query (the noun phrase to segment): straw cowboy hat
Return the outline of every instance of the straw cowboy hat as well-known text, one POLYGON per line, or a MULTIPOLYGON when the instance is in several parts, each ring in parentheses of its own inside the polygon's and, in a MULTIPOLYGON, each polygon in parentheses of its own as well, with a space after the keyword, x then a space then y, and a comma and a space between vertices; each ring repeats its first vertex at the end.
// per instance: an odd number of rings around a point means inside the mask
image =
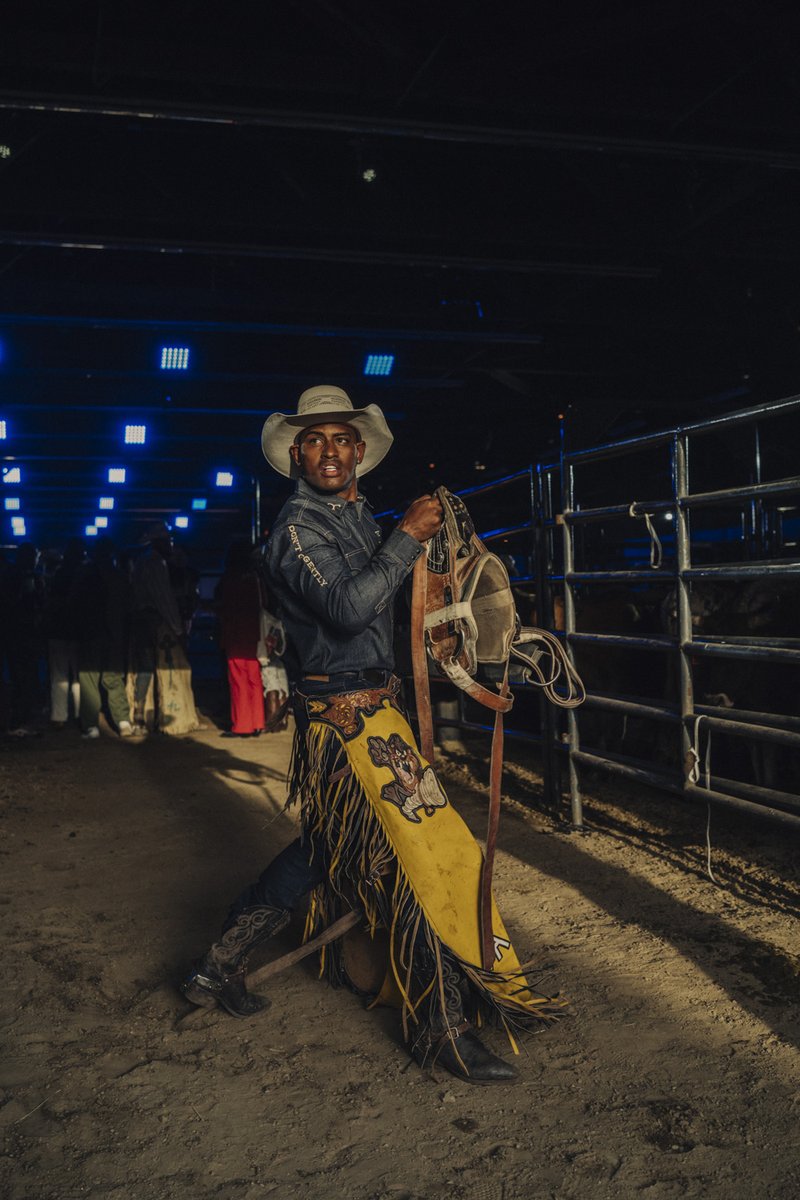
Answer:
POLYGON ((297 477, 299 473, 290 456, 290 450, 299 430, 317 424, 338 423, 352 425, 365 443, 364 458, 358 469, 358 475, 363 476, 379 464, 390 448, 393 438, 380 408, 373 403, 362 409, 354 409, 351 400, 345 391, 333 385, 319 385, 308 389, 300 395, 296 414, 272 413, 263 426, 261 443, 265 458, 277 472, 287 477, 297 477))

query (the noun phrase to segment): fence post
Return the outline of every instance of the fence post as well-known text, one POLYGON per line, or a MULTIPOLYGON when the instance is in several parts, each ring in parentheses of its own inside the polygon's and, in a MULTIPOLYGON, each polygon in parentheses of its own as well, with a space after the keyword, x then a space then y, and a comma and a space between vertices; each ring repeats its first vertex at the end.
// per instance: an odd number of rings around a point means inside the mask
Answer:
MULTIPOLYGON (((537 624, 546 629, 553 629, 553 608, 550 578, 553 569, 550 537, 547 530, 548 510, 544 493, 542 465, 538 464, 536 468, 531 467, 531 512, 533 571, 536 581, 537 605, 537 624)), ((559 765, 555 746, 556 722, 552 705, 542 693, 539 698, 541 736, 542 740, 542 766, 544 800, 557 816, 561 801, 559 765)))
POLYGON ((691 768, 692 731, 690 723, 694 715, 694 702, 691 657, 692 626, 690 588, 686 573, 691 567, 690 512, 682 502, 689 494, 688 435, 678 432, 673 440, 673 489, 675 504, 676 569, 677 628, 679 672, 679 699, 681 719, 681 756, 684 790, 689 782, 689 772, 691 768))
MULTIPOLYGON (((563 545, 564 599, 565 646, 574 666, 574 656, 570 643, 570 635, 575 632, 575 606, 573 588, 570 577, 574 569, 574 534, 567 515, 573 511, 574 497, 574 482, 573 465, 566 460, 564 444, 564 424, 562 421, 561 436, 561 464, 562 508, 561 517, 563 545)), ((584 830, 582 802, 577 764, 574 753, 580 749, 578 720, 574 709, 567 709, 568 748, 568 770, 570 793, 571 825, 576 832, 584 830)))

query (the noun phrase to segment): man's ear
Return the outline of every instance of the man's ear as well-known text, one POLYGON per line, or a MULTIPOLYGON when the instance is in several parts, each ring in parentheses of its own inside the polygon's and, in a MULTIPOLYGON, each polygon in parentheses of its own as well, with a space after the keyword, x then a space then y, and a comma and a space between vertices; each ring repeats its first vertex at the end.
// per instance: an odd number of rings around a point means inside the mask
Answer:
POLYGON ((293 461, 296 466, 300 466, 300 446, 296 443, 292 443, 290 446, 290 454, 293 461))
POLYGON ((356 448, 357 452, 357 464, 360 465, 363 460, 366 448, 366 443, 362 441, 357 444, 356 448))

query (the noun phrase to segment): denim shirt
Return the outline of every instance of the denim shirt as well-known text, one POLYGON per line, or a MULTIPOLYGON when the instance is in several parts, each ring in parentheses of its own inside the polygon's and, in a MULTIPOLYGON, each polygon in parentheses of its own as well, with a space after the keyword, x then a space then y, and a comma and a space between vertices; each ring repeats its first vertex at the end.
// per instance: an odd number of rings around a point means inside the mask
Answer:
POLYGON ((271 588, 277 600, 298 674, 330 674, 367 669, 393 669, 393 598, 424 548, 415 538, 395 528, 382 545, 380 530, 364 497, 351 502, 318 494, 301 478, 293 496, 286 502, 272 529, 265 555, 271 588))

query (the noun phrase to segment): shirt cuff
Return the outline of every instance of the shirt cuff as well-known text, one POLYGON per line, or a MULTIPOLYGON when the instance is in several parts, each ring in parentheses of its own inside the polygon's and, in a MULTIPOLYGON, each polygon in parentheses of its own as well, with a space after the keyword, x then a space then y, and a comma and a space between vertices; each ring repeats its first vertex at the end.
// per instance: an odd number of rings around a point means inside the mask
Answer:
POLYGON ((396 528, 389 534, 381 549, 394 559, 400 561, 410 568, 425 550, 424 546, 416 539, 402 530, 396 528))

